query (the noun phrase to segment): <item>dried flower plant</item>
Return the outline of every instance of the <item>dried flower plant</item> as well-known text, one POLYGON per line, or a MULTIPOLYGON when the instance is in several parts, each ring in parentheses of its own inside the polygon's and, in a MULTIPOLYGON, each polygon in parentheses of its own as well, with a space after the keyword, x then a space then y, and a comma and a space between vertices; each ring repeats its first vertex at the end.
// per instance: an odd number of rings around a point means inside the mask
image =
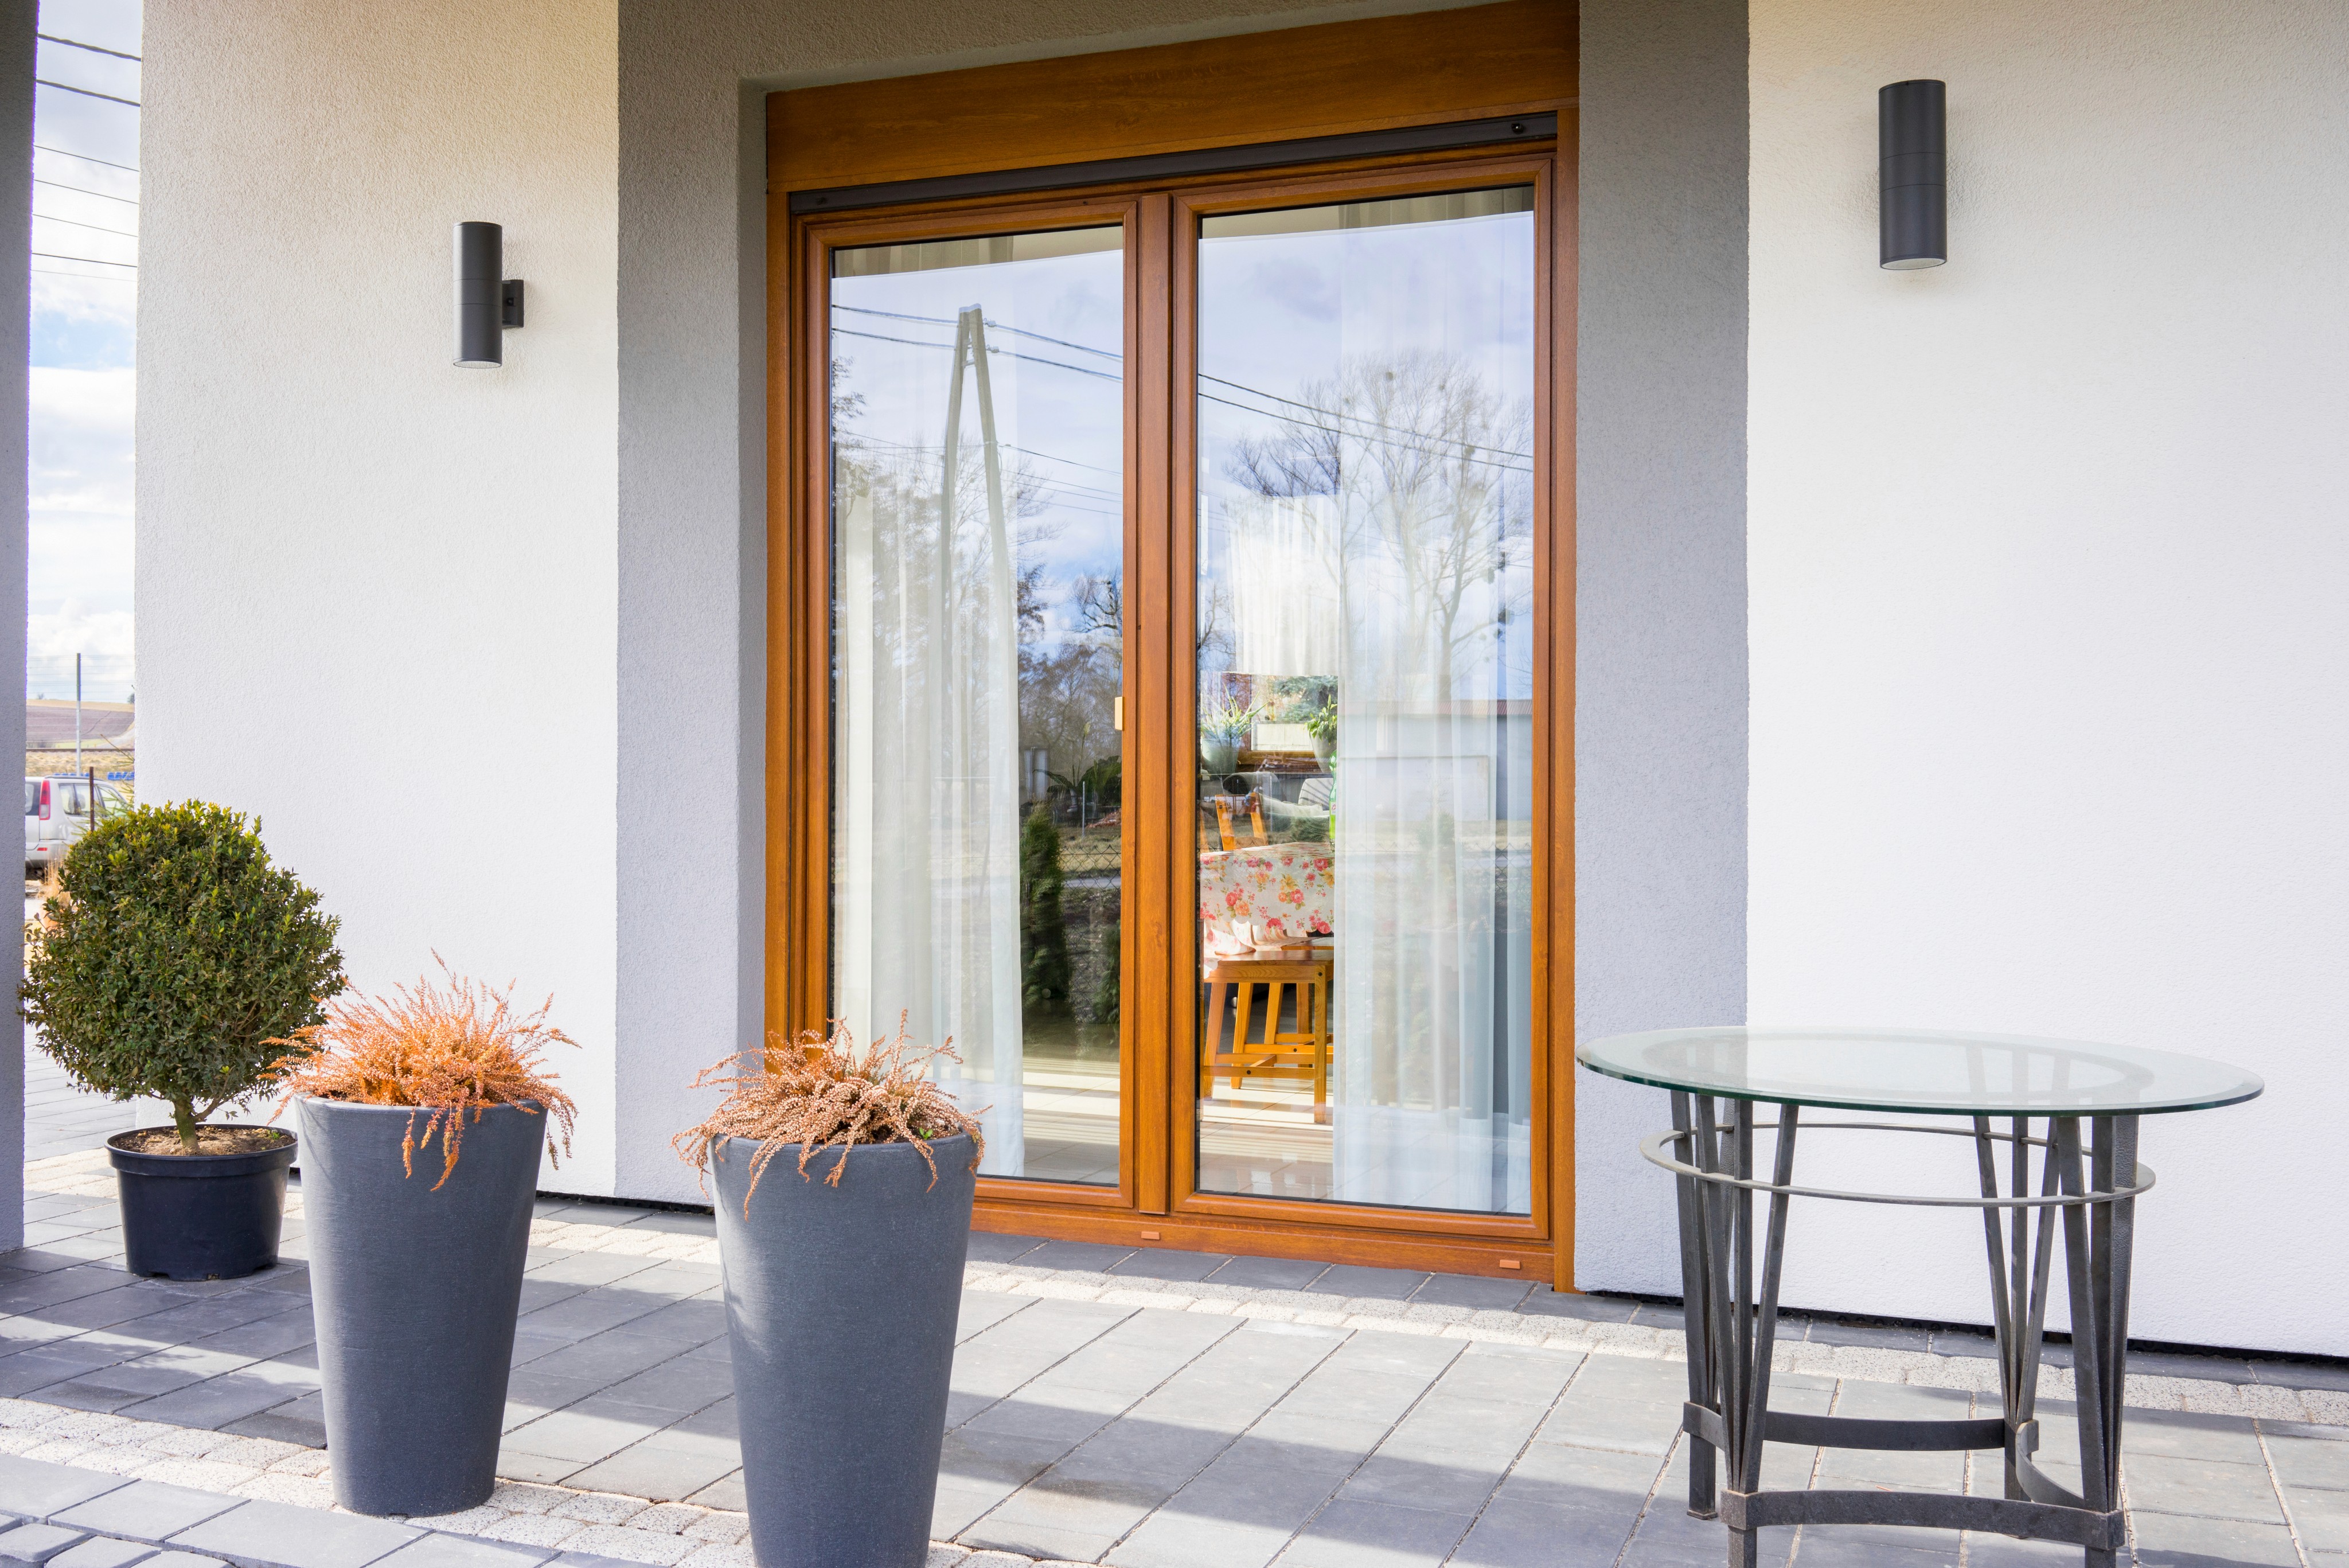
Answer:
POLYGON ((829 1038, 809 1030, 794 1044, 771 1034, 767 1051, 740 1053, 698 1074, 693 1087, 723 1087, 729 1097, 709 1118, 672 1139, 678 1157, 697 1168, 706 1193, 711 1147, 720 1137, 756 1140, 744 1210, 770 1162, 789 1145, 799 1144, 798 1171, 807 1180, 809 1160, 824 1148, 839 1149, 825 1183, 839 1187, 851 1145, 909 1142, 922 1154, 935 1188, 938 1169, 927 1143, 966 1133, 974 1140, 973 1169, 985 1150, 979 1125, 925 1071, 935 1059, 960 1061, 948 1042, 931 1049, 915 1044, 903 1014, 896 1037, 859 1053, 845 1020, 833 1020, 829 1038))
POLYGON ((292 1048, 271 1067, 274 1085, 286 1094, 372 1106, 413 1107, 402 1146, 403 1170, 412 1178, 414 1151, 441 1137, 444 1170, 431 1190, 438 1191, 456 1168, 466 1112, 477 1122, 489 1107, 506 1106, 551 1116, 547 1151, 558 1165, 574 1127, 575 1106, 543 1066, 543 1047, 575 1043, 545 1022, 552 1001, 527 1016, 514 1012, 510 994, 452 973, 436 953, 443 983, 424 976, 414 987, 397 986, 391 997, 327 1003, 326 1020, 272 1044, 292 1048), (429 1113, 419 1137, 416 1117, 429 1113))

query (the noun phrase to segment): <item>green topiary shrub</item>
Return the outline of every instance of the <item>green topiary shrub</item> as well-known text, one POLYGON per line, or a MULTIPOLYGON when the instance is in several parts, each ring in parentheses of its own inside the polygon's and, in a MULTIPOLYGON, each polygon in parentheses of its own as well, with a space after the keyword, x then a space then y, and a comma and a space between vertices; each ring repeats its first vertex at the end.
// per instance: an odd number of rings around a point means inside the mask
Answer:
POLYGON ((72 847, 42 920, 27 927, 27 965, 18 1009, 50 1055, 83 1085, 119 1100, 142 1096, 169 1100, 183 1150, 195 1152, 197 1122, 253 1093, 283 1047, 270 1044, 324 1019, 322 1002, 347 984, 335 939, 340 922, 319 912, 318 895, 273 864, 257 832, 242 814, 206 803, 134 807, 93 827, 72 847))

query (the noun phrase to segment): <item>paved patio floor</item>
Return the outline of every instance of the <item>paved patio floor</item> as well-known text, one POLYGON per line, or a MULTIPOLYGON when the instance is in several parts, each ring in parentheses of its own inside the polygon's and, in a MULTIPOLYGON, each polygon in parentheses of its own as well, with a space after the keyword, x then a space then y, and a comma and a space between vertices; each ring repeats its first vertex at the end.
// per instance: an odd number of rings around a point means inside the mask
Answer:
MULTIPOLYGON (((1498 1282, 974 1236, 935 1532, 964 1548, 1135 1568, 1400 1568, 1418 1564, 1620 1568, 1720 1562, 1722 1528, 1684 1512, 1677 1311, 1498 1282)), ((32 1244, 0 1263, 0 1451, 313 1508, 330 1503, 297 1199, 282 1265, 251 1280, 189 1284, 134 1279, 121 1272, 109 1175, 94 1149, 30 1165, 32 1244)), ((523 1306, 497 1499, 436 1526, 532 1546, 668 1563, 740 1551, 739 1462, 713 1226, 707 1215, 542 1202, 523 1306)), ((2132 1380, 2127 1480, 2138 1563, 2349 1565, 2349 1373, 2309 1363, 2145 1357, 2132 1380)), ((1867 1416, 1994 1414, 1997 1398, 1980 1336, 1820 1321, 1795 1324, 1778 1362, 1782 1407, 1867 1416)), ((1766 1533, 1767 1562, 1912 1567, 2078 1562, 2076 1551, 1947 1532, 1843 1529, 1766 1533)), ((1772 1449, 1766 1485, 1996 1487, 1990 1456, 1851 1454, 1772 1449)), ((2049 1455, 2065 1451, 2068 1373, 2046 1372, 2049 1455)), ((854 1412, 812 1414, 852 1439, 854 1412)))

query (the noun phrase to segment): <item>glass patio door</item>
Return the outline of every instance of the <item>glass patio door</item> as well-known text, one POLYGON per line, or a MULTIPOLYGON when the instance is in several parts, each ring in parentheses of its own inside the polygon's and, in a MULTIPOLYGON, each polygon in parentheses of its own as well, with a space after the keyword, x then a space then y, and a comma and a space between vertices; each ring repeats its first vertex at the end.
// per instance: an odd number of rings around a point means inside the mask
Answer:
POLYGON ((1557 493, 1542 475, 1559 447, 1545 293, 1558 275, 1543 204, 1556 165, 1547 147, 1288 174, 1245 173, 799 217, 794 373, 801 530, 792 535, 787 799, 791 1013, 955 1046, 940 1076, 986 1129, 980 1199, 1000 1227, 1230 1251, 1315 1248, 1301 1233, 1344 1232, 1355 1255, 1533 1267, 1554 1226, 1548 1062, 1562 1044, 1549 853, 1563 732, 1547 718, 1561 645, 1547 633, 1563 555, 1543 553, 1557 493))
POLYGON ((983 1112, 986 1175, 1115 1188, 1120 1179, 1120 933, 1124 870, 1121 814, 1124 465, 1123 228, 1115 224, 831 250, 828 318, 832 563, 832 1008, 861 1034, 905 1028, 926 1044, 951 1039, 962 1060, 943 1075, 962 1104, 983 1112))
POLYGON ((1532 1211, 1531 975, 1536 300, 1535 188, 1516 185, 1205 216, 1196 237, 1196 883, 1195 1187, 1204 1193, 1517 1216, 1532 1211))

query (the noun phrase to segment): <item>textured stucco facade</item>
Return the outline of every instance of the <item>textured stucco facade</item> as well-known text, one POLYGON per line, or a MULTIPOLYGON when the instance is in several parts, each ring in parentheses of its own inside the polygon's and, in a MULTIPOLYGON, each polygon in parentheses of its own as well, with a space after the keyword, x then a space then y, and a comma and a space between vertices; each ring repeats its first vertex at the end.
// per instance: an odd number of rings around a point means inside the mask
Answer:
MULTIPOLYGON (((2266 1096, 2231 1111, 2147 1120, 2142 1151, 2161 1183, 2140 1205, 2133 1330, 2146 1339, 2349 1354, 2349 1227, 2330 1198, 2292 1199, 2340 1097, 2349 1023, 2349 823, 2337 782, 2349 773, 2348 319, 2332 275, 2349 237, 2342 207, 2307 199, 2349 170, 2349 9, 2331 1, 1940 5, 1764 0, 1753 8, 1751 472, 1752 779, 1749 1006, 1754 1022, 1891 1023, 2110 1040, 2227 1058, 2266 1076, 2266 1096), (1875 88, 1919 75, 1948 81, 1951 263, 1930 272, 1876 268, 1875 88)), ((1821 1205, 1795 1233, 1788 1300, 1898 1315, 1987 1320, 1978 1221, 1821 1205)), ((1817 1181, 1965 1190, 1975 1178, 1961 1141, 1934 1160, 1852 1134, 1806 1144, 1817 1181)))
MULTIPOLYGON (((2153 1127, 2137 1314, 2144 1336, 2345 1354, 2343 1257, 2262 1207, 2275 1152, 2312 1144, 2340 1072, 2349 850, 2333 783, 2344 772, 2344 315, 2324 292, 2344 219, 2318 199, 2349 163, 2349 109, 2325 73, 2349 53, 2349 14, 2329 0, 2072 6, 1591 1, 1581 8, 1575 993, 1579 1034, 1737 1019, 1910 1023, 2104 1037, 2231 1056, 2271 1075, 2258 1106, 2153 1127), (1875 266, 1875 89, 1909 75, 1950 81, 1953 262, 1936 273, 1887 275, 1875 266)), ((762 961, 765 444, 762 94, 781 88, 1426 8, 1197 0, 1001 0, 977 5, 442 2, 360 11, 316 0, 243 0, 149 16, 139 548, 143 784, 258 810, 277 849, 342 911, 355 975, 377 988, 449 961, 555 997, 584 1125, 561 1189, 690 1199, 667 1138, 691 1119, 690 1075, 756 1034, 762 961), (450 223, 499 220, 531 308, 500 372, 448 366, 450 223), (450 738, 488 732, 528 767, 488 777, 447 768, 450 738)), ((1664 1116, 1660 1095, 1584 1080, 1578 1099, 1577 1280, 1588 1288, 1676 1292, 1667 1183, 1632 1148, 1664 1116)), ((1797 1229, 1790 1302, 1941 1319, 1982 1317, 1979 1231, 1825 1210, 1797 1229)), ((1884 1161, 1818 1143, 1817 1178, 1885 1179, 1884 1161)), ((1966 1183, 1968 1171, 1902 1158, 1893 1181, 1966 1183)))

